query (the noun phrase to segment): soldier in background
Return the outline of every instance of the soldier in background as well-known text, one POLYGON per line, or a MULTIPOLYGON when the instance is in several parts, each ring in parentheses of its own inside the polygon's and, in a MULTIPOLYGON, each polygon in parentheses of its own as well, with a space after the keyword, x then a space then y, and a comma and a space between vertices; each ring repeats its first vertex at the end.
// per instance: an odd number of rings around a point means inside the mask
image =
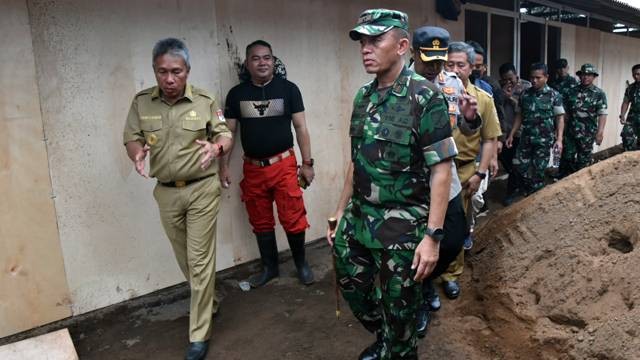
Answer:
POLYGON ((637 142, 640 135, 640 64, 637 64, 632 67, 632 75, 635 81, 626 88, 620 114, 620 122, 623 126, 621 134, 624 149, 627 151, 639 149, 637 142), (629 110, 628 116, 627 114, 627 110, 629 110))
POLYGON ((549 82, 549 86, 558 91, 562 95, 563 99, 563 103, 566 109, 566 102, 565 102, 568 98, 569 92, 572 88, 578 85, 578 81, 572 76, 568 73, 569 69, 568 62, 565 58, 561 58, 556 60, 554 64, 555 72, 555 77, 553 81, 549 82))
POLYGON ((544 176, 549 160, 550 148, 555 147, 561 154, 563 141, 563 122, 564 110, 561 96, 558 92, 547 85, 548 73, 546 65, 542 63, 531 64, 530 77, 533 86, 525 91, 521 96, 515 121, 505 145, 510 149, 513 145, 513 140, 522 125, 520 140, 513 163, 518 179, 518 188, 524 191, 526 196, 544 187, 544 176))
POLYGON ((569 91, 567 101, 567 119, 564 143, 564 150, 560 163, 560 176, 564 177, 591 164, 594 140, 598 146, 602 143, 607 114, 607 101, 605 92, 592 83, 598 75, 596 68, 591 64, 584 64, 577 73, 580 79, 580 85, 573 88, 569 91))
MULTIPOLYGON (((444 238, 443 225, 451 182, 451 160, 457 153, 451 133, 446 101, 434 85, 405 66, 404 55, 409 51, 408 16, 396 10, 372 9, 363 12, 349 35, 352 40, 358 41, 365 71, 377 77, 359 89, 354 100, 350 126, 351 160, 335 216, 339 221, 333 246, 338 280, 343 296, 362 325, 377 336, 377 340, 360 354, 359 359, 417 359, 416 313, 422 299, 420 282, 431 274, 438 261, 440 242, 444 238), (381 298, 375 287, 375 277, 379 275, 381 298)), ((327 230, 327 239, 331 244, 332 230, 327 230)))

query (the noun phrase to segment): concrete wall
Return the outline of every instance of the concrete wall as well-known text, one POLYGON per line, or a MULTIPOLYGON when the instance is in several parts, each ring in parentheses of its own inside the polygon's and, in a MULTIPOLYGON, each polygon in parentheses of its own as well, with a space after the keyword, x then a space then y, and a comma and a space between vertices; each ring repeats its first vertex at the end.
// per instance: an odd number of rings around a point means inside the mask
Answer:
MULTIPOLYGON (((7 37, 27 41, 20 47, 31 59, 31 81, 10 83, 23 91, 31 91, 35 115, 41 107, 42 125, 48 137, 48 162, 58 226, 48 239, 59 241, 66 271, 56 278, 69 288, 72 314, 79 314, 148 293, 184 281, 177 267, 169 244, 162 230, 151 192, 155 181, 143 179, 134 172, 121 143, 122 129, 131 99, 137 91, 155 84, 150 57, 152 45, 160 38, 171 36, 185 39, 192 53, 191 82, 214 92, 220 100, 236 82, 235 65, 242 60, 246 44, 260 37, 271 42, 275 52, 286 64, 290 79, 299 85, 305 100, 307 119, 312 136, 312 151, 317 163, 315 183, 304 193, 311 224, 307 239, 321 238, 325 231, 326 218, 333 211, 341 189, 348 150, 347 127, 353 96, 358 87, 371 78, 362 70, 358 44, 349 40, 347 33, 363 9, 371 7, 393 7, 410 13, 412 28, 426 24, 447 26, 455 38, 463 38, 464 18, 457 22, 444 21, 435 14, 435 1, 333 1, 303 0, 258 1, 205 0, 151 1, 14 0, 8 3, 11 11, 1 13, 0 18, 21 16, 21 27, 10 27, 16 36, 7 37)), ((232 189, 225 191, 218 229, 217 265, 220 270, 257 258, 258 254, 239 195, 241 153, 238 149, 233 155, 234 177, 232 189)), ((6 57, 3 81, 28 64, 23 57, 6 57)), ((16 137, 3 136, 1 147, 14 146, 20 140, 16 137)), ((0 187, 0 198, 5 199, 7 187, 0 187)), ((287 246, 281 232, 279 241, 282 250, 287 246)), ((11 168, 12 177, 22 174, 19 169, 11 168)), ((16 238, 10 233, 5 242, 13 243, 16 238)), ((33 209, 18 209, 27 216, 33 209)), ((4 314, 11 310, 0 307, 4 314)), ((0 261, 7 256, 2 251, 0 261)), ((45 159, 42 168, 46 172, 45 159)))
POLYGON ((36 84, 36 72, 26 3, 20 0, 0 1, 0 50, 0 136, 0 337, 24 330, 68 316, 70 312, 68 305, 70 301, 61 252, 51 191, 38 91, 36 84))

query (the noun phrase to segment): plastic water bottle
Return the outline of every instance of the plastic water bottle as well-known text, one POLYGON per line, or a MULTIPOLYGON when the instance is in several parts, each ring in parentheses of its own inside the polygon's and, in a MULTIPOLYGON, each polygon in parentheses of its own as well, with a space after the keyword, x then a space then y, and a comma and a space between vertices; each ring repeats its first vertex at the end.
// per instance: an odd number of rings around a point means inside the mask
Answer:
POLYGON ((552 167, 556 169, 559 168, 561 155, 560 151, 558 147, 554 145, 552 149, 553 158, 552 163, 552 167))

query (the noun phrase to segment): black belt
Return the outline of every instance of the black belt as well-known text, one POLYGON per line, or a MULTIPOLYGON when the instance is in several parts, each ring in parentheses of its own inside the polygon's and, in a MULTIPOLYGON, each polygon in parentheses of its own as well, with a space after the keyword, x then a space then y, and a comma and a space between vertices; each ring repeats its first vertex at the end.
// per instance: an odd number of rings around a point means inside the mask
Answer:
POLYGON ((214 175, 215 174, 211 174, 206 176, 195 179, 182 181, 164 182, 162 182, 158 181, 158 183, 164 186, 169 187, 173 187, 180 188, 205 179, 210 177, 214 175))

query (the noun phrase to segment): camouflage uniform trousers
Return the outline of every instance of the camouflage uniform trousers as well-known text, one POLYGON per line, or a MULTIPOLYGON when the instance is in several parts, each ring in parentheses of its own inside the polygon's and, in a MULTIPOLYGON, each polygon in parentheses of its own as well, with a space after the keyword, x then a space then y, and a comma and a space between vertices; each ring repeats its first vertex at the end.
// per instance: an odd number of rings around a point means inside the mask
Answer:
POLYGON ((624 125, 621 133, 622 143, 625 151, 637 150, 639 148, 637 141, 640 134, 640 114, 636 115, 631 115, 627 116, 626 121, 624 125))
POLYGON ((564 131, 563 148, 560 165, 560 170, 561 176, 566 176, 590 165, 592 158, 593 147, 597 130, 597 124, 589 122, 573 120, 569 122, 565 132, 564 131))
POLYGON ((545 171, 549 162, 550 150, 555 141, 555 137, 547 138, 542 138, 523 133, 520 139, 513 162, 513 165, 519 182, 518 187, 525 192, 526 196, 544 187, 545 185, 545 171))
POLYGON ((418 359, 417 352, 416 313, 422 301, 420 284, 412 280, 415 273, 411 266, 415 250, 395 250, 367 247, 359 240, 373 233, 365 224, 361 216, 354 216, 351 203, 346 209, 336 234, 334 249, 338 282, 343 296, 348 303, 354 315, 368 331, 382 336, 383 344, 381 359, 418 359), (378 273, 380 278, 380 288, 375 287, 375 277, 378 273))

